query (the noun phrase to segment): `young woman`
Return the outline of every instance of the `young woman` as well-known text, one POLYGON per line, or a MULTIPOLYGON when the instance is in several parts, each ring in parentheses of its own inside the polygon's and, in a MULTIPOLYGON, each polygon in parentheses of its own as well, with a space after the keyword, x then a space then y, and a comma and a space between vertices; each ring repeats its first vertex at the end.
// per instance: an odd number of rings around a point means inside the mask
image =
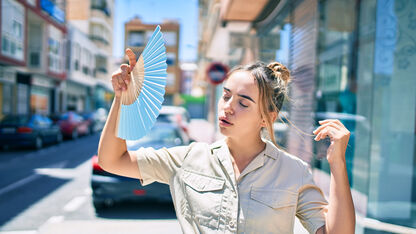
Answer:
POLYGON ((330 194, 328 203, 319 188, 314 184, 311 173, 306 163, 278 148, 275 144, 272 126, 284 101, 290 76, 288 68, 277 62, 266 65, 259 63, 237 67, 230 72, 224 86, 223 95, 218 104, 219 129, 226 138, 212 144, 200 143, 193 143, 188 146, 158 149, 142 148, 136 151, 127 151, 125 140, 117 138, 114 133, 121 94, 129 84, 131 71, 135 64, 136 59, 132 51, 127 49, 130 65, 124 64, 112 75, 112 83, 115 93, 114 101, 100 140, 98 152, 100 166, 109 172, 139 179, 144 186, 155 181, 169 184, 178 220, 184 233, 293 233, 295 215, 310 233, 354 233, 355 225, 355 213, 346 171, 345 153, 350 133, 339 120, 332 119, 324 120, 314 132, 316 142, 327 137, 332 140, 326 156, 331 168, 330 194), (264 128, 269 134, 271 141, 261 138, 261 132, 264 128))

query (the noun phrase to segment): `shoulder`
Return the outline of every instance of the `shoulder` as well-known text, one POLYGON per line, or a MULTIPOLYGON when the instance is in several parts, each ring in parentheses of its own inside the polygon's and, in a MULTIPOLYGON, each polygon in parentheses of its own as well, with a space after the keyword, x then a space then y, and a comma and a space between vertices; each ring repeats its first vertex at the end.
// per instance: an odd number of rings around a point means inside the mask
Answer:
POLYGON ((276 163, 280 164, 284 167, 282 168, 287 168, 288 170, 302 172, 300 173, 305 173, 305 171, 309 170, 309 164, 298 157, 282 149, 276 147, 273 143, 269 142, 266 143, 270 145, 269 146, 271 153, 277 155, 277 158, 276 163))

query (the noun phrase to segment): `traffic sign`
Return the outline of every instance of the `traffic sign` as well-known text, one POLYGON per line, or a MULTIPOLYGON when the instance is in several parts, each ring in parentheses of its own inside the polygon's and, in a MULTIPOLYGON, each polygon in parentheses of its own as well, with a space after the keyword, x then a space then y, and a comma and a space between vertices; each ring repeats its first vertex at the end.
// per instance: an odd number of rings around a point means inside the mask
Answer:
POLYGON ((209 64, 207 71, 207 76, 209 80, 212 84, 217 85, 223 82, 226 78, 229 70, 228 66, 225 65, 221 63, 216 62, 209 64))

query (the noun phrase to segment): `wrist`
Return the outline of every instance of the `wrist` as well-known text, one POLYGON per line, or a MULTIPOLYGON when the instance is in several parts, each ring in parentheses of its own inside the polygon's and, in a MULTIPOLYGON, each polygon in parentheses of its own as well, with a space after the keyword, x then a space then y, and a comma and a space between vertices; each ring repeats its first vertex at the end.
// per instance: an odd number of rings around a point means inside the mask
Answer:
POLYGON ((332 171, 334 169, 346 168, 346 164, 345 155, 341 156, 343 157, 337 157, 336 159, 328 160, 328 162, 332 171))

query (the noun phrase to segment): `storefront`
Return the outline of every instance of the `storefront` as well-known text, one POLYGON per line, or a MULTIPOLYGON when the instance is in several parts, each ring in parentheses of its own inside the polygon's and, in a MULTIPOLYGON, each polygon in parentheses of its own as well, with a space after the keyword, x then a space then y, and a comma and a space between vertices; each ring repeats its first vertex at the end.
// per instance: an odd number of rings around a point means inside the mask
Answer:
POLYGON ((88 87, 84 85, 74 82, 70 80, 66 80, 66 106, 68 111, 72 111, 81 112, 87 111, 90 105, 90 96, 88 96, 88 87))
POLYGON ((5 115, 12 114, 13 112, 13 104, 14 88, 16 84, 16 73, 14 70, 4 66, 0 66, 0 119, 2 119, 5 115))
MULTIPOLYGON (((45 77, 38 75, 34 75, 31 77, 30 96, 30 109, 31 113, 39 113, 48 115, 54 112, 55 104, 55 82, 51 78, 45 77)), ((28 79, 31 76, 26 75, 28 79)))
POLYGON ((326 0, 321 1, 306 0, 279 6, 281 12, 267 22, 257 23, 259 34, 259 60, 279 60, 291 68, 293 77, 290 93, 293 103, 288 103, 290 119, 301 131, 290 126, 287 149, 292 153, 311 163, 314 168, 316 178, 321 187, 329 188, 329 166, 326 160, 319 160, 326 152, 327 145, 321 142, 315 143, 309 135, 320 119, 337 118, 350 130, 351 134, 346 154, 348 176, 352 190, 357 214, 357 233, 416 232, 416 152, 415 148, 416 98, 416 78, 416 19, 414 13, 416 5, 413 1, 402 1, 372 0, 368 1, 326 0), (279 38, 262 42, 262 38, 279 38))

